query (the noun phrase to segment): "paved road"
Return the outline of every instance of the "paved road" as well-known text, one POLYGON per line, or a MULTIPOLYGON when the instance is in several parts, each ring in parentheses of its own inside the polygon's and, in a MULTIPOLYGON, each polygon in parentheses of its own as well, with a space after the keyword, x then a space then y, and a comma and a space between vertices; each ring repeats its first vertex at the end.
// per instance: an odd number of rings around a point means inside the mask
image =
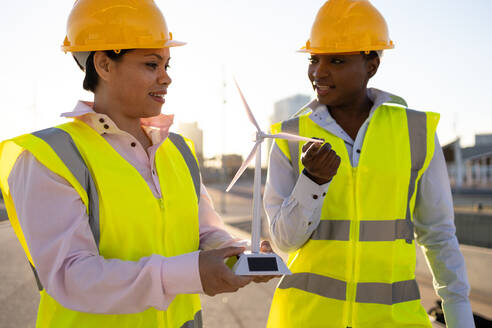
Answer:
MULTIPOLYGON (((37 306, 39 301, 39 296, 35 282, 22 250, 16 239, 8 221, 2 221, 0 225, 0 291, 0 328, 34 327, 37 306)), ((224 294, 213 297, 202 296, 204 319, 204 327, 209 328, 260 328, 265 326, 272 297, 278 279, 265 284, 252 284, 233 294, 224 294)), ((249 230, 249 224, 251 200, 244 191, 240 193, 227 195, 227 211, 223 218, 229 225, 228 230, 242 238, 249 238, 249 234, 245 230, 249 230)), ((434 306, 437 299, 429 279, 419 278, 423 306, 428 309, 434 306)), ((472 302, 472 306, 483 314, 492 314, 492 304, 472 302)), ((212 188, 208 190, 215 201, 216 207, 219 208, 220 191, 212 188)), ((268 234, 264 230, 264 235, 268 234)))
POLYGON ((34 327, 34 321, 39 300, 39 296, 32 272, 29 267, 23 251, 18 242, 8 221, 4 221, 0 223, 0 291, 0 327, 5 328, 30 327, 34 327))

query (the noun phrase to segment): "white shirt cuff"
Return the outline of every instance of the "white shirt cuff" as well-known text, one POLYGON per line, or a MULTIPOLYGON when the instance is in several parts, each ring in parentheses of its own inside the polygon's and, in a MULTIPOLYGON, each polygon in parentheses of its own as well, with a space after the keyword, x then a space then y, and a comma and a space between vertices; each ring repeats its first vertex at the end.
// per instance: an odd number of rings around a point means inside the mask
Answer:
POLYGON ((194 252, 172 257, 165 258, 162 267, 162 281, 164 293, 173 295, 182 294, 194 294, 203 293, 203 288, 201 282, 199 270, 199 251, 194 252))
POLYGON ((297 200, 299 204, 306 208, 313 208, 322 207, 330 182, 326 183, 320 186, 305 175, 301 173, 294 188, 292 193, 292 197, 297 200))
POLYGON ((454 303, 443 302, 443 310, 445 317, 446 324, 448 328, 475 328, 473 313, 471 307, 470 302, 466 301, 454 303))

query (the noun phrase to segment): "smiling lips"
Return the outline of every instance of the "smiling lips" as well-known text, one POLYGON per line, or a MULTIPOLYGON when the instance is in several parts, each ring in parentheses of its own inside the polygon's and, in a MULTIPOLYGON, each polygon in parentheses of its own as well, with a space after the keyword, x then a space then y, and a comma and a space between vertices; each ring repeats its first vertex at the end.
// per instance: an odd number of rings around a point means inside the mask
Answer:
POLYGON ((165 102, 165 98, 164 98, 167 93, 166 91, 160 91, 156 92, 150 92, 149 94, 152 98, 154 100, 159 103, 163 104, 165 102))
POLYGON ((318 94, 319 95, 323 96, 329 94, 332 89, 335 89, 335 86, 331 86, 327 84, 314 82, 314 86, 318 94))

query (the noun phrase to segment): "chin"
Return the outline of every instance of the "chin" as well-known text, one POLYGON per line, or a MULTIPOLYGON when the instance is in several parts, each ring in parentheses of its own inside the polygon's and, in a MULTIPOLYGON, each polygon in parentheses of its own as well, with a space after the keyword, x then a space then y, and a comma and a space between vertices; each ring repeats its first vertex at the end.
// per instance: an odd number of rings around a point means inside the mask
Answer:
POLYGON ((331 94, 329 95, 321 96, 317 95, 317 99, 320 104, 325 105, 329 107, 335 107, 340 106, 346 103, 346 102, 342 96, 337 94, 331 94))
POLYGON ((150 111, 143 114, 145 115, 141 118, 148 118, 157 116, 161 114, 161 110, 157 111, 150 111))
POLYGON ((321 104, 329 106, 332 106, 336 104, 336 100, 332 99, 329 98, 331 97, 321 96, 317 96, 318 102, 321 104))
POLYGON ((142 118, 145 118, 157 116, 161 114, 162 110, 162 105, 157 105, 157 107, 154 103, 153 106, 148 106, 144 112, 142 114, 142 118))

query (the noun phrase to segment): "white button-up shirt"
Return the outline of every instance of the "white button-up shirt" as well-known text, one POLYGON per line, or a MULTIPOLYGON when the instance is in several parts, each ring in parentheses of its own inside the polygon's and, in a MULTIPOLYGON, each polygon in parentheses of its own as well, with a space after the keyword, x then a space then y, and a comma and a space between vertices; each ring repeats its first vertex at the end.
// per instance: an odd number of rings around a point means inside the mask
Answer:
MULTIPOLYGON (((443 153, 436 136, 435 141, 436 145, 434 155, 427 169, 422 176, 417 193, 414 217, 414 225, 418 243, 422 246, 434 276, 435 289, 443 301, 443 307, 448 327, 459 328, 474 327, 472 312, 468 297, 470 288, 468 282, 464 261, 455 234, 454 211, 450 185, 443 153)), ((325 194, 329 187, 329 183, 319 186, 302 173, 298 178, 290 163, 275 143, 271 150, 267 180, 264 195, 264 205, 269 221, 271 238, 281 250, 288 252, 298 249, 308 240, 319 223, 325 194)), ((368 125, 375 110, 382 104, 395 98, 391 94, 375 89, 369 89, 369 96, 373 103, 369 116, 359 130, 354 141, 333 118, 325 105, 320 105, 314 100, 310 105, 312 111, 310 119, 329 132, 344 140, 352 166, 357 167, 368 125)))

